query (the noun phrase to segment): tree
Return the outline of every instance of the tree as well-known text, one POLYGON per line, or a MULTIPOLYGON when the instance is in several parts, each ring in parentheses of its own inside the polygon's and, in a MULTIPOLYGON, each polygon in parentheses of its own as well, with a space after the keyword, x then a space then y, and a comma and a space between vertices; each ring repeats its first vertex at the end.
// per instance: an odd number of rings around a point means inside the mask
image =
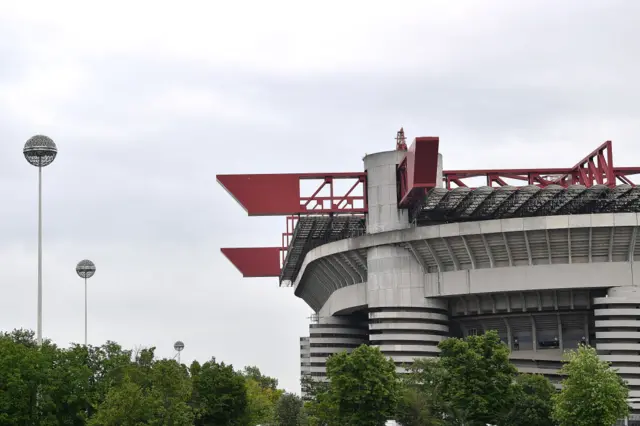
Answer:
POLYGON ((194 417, 193 410, 188 404, 191 398, 192 386, 191 379, 188 372, 184 366, 179 364, 174 360, 163 359, 154 362, 150 374, 150 378, 152 394, 159 402, 159 407, 156 415, 163 425, 179 426, 183 425, 186 426, 193 425, 194 417))
POLYGON ((41 346, 36 344, 33 331, 16 330, 10 333, 0 333, 0 425, 75 426, 138 426, 142 425, 159 426, 253 426, 257 423, 274 426, 275 407, 283 391, 277 388, 277 380, 263 375, 257 367, 248 367, 242 372, 236 372, 231 365, 217 364, 214 359, 202 366, 195 361, 189 369, 173 360, 155 358, 155 348, 128 351, 111 341, 99 347, 73 345, 69 349, 60 348, 46 339, 41 346))
POLYGON ((89 393, 88 398, 89 402, 88 413, 90 418, 94 415, 98 406, 104 402, 110 389, 115 386, 122 383, 126 374, 130 370, 132 363, 132 352, 124 349, 116 343, 108 340, 106 343, 98 347, 88 346, 86 363, 92 374, 89 380, 89 393))
POLYGON ((442 341, 439 345, 441 352, 439 362, 446 372, 442 379, 440 390, 443 413, 449 424, 463 424, 470 426, 492 424, 505 424, 514 400, 514 390, 513 383, 516 378, 517 370, 509 361, 509 348, 501 342, 497 332, 490 331, 483 335, 467 337, 467 339, 451 338, 442 341))
POLYGON ((582 344, 576 351, 571 351, 568 356, 568 361, 561 370, 566 376, 562 383, 562 391, 554 396, 554 406, 553 415, 560 426, 592 426, 611 425, 628 416, 629 410, 627 400, 629 392, 627 387, 615 370, 612 369, 609 363, 600 359, 595 349, 582 344))
POLYGON ((111 387, 104 402, 98 408, 98 414, 89 422, 93 426, 108 426, 116 424, 129 425, 147 424, 158 426, 193 426, 194 417, 192 408, 187 404, 190 400, 192 383, 187 370, 174 360, 154 360, 154 348, 141 350, 136 356, 135 362, 130 364, 125 373, 124 379, 120 382, 111 387))
POLYGON ((301 426, 304 420, 303 403, 301 398, 294 394, 288 393, 284 393, 280 397, 276 405, 274 419, 276 426, 301 426))
POLYGON ((511 426, 547 426, 555 424, 552 418, 553 404, 552 398, 555 393, 555 388, 547 378, 538 374, 522 374, 517 376, 514 386, 514 404, 508 419, 507 424, 511 426))
POLYGON ((395 414, 399 388, 395 365, 393 361, 386 358, 378 348, 362 345, 349 354, 344 352, 331 356, 327 361, 327 376, 330 382, 327 394, 321 395, 320 402, 325 398, 335 416, 331 421, 340 426, 382 426, 395 414))
POLYGON ((44 345, 40 350, 40 354, 46 373, 46 380, 40 385, 39 400, 40 418, 41 422, 46 421, 56 425, 74 425, 81 426, 86 424, 87 418, 87 410, 89 406, 89 381, 92 373, 87 364, 87 349, 76 345, 68 349, 61 349, 48 345, 44 345))
POLYGON ((258 367, 252 366, 245 368, 241 374, 245 377, 247 390, 247 406, 245 423, 249 425, 268 424, 273 421, 275 406, 281 395, 282 391, 277 388, 278 384, 277 379, 266 376, 262 374, 258 367))
POLYGON ((245 367, 242 373, 246 378, 255 380, 259 384, 261 388, 265 389, 278 390, 278 380, 274 378, 268 376, 264 376, 261 372, 259 368, 255 366, 249 366, 245 367))
POLYGON ((407 374, 402 377, 402 390, 399 399, 396 420, 404 426, 437 426, 442 425, 443 402, 440 397, 442 393, 442 386, 446 372, 437 358, 435 359, 418 359, 407 368, 407 374))
POLYGON ((315 378, 309 374, 303 374, 301 377, 301 388, 303 396, 303 401, 316 401, 318 395, 322 394, 327 392, 329 388, 329 382, 321 380, 315 378))
POLYGON ((271 423, 273 421, 275 405, 282 391, 266 388, 262 388, 260 383, 251 378, 245 378, 247 393, 247 406, 245 423, 248 425, 262 425, 271 423))
POLYGON ((234 426, 239 425, 244 418, 247 407, 247 392, 245 378, 234 370, 232 366, 222 363, 218 364, 214 359, 201 366, 194 381, 194 395, 196 399, 192 400, 192 405, 196 411, 195 426, 234 426))
POLYGON ((104 403, 100 405, 97 415, 90 420, 89 426, 109 426, 113 425, 128 426, 137 426, 145 424, 152 424, 158 401, 153 398, 139 385, 133 382, 127 374, 122 383, 110 389, 104 403))
POLYGON ((10 335, 4 333, 0 338, 0 425, 19 425, 38 424, 39 416, 37 410, 36 400, 39 386, 44 376, 41 366, 41 356, 35 345, 27 345, 14 341, 10 335))

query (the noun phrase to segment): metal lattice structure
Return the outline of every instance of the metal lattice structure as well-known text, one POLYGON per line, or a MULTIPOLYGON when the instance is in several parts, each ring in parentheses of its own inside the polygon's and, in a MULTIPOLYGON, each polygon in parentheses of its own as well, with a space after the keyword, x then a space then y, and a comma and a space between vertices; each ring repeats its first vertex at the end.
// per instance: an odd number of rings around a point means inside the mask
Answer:
POLYGON ((331 242, 363 235, 366 231, 364 216, 336 216, 330 217, 314 216, 312 217, 301 217, 296 220, 295 228, 290 241, 287 246, 286 256, 283 261, 282 269, 280 275, 280 281, 281 285, 289 285, 297 275, 301 266, 303 260, 308 251, 321 245, 331 242))
POLYGON ((30 138, 25 144, 23 151, 26 160, 32 165, 38 167, 44 167, 52 163, 56 157, 57 153, 57 146, 51 138, 43 135, 37 135, 30 138))
POLYGON ((615 167, 613 161, 612 141, 606 141, 596 149, 569 169, 557 168, 502 169, 454 170, 444 171, 443 176, 444 184, 447 189, 469 186, 468 179, 482 177, 486 180, 485 186, 498 187, 513 185, 520 186, 519 184, 534 185, 543 187, 554 185, 565 187, 572 185, 582 185, 586 187, 597 185, 605 185, 611 187, 621 184, 635 185, 630 177, 640 174, 640 167, 615 167))
POLYGON ((475 189, 461 187, 450 190, 443 188, 435 188, 430 191, 420 205, 412 212, 414 221, 419 225, 454 222, 515 218, 520 217, 565 215, 578 214, 626 212, 640 212, 640 188, 626 184, 613 187, 602 185, 587 187, 580 185, 572 185, 565 188, 559 185, 518 187, 508 186, 496 188, 490 187, 482 187, 475 189))
MULTIPOLYGON (((439 137, 418 137, 407 150, 397 167, 397 186, 398 208, 408 210, 410 221, 418 226, 459 221, 471 221, 518 217, 589 213, 640 212, 640 193, 631 178, 640 174, 640 167, 614 167, 611 141, 605 142, 570 168, 446 170, 441 173, 443 189, 437 176, 439 137), (479 178, 485 178, 485 186, 473 188, 472 181, 479 178)), ((280 247, 266 247, 226 248, 221 250, 247 277, 279 277, 280 283, 286 285, 296 275, 307 252, 324 243, 360 235, 365 232, 365 216, 368 212, 368 196, 378 196, 367 192, 367 171, 348 173, 318 173, 255 175, 218 175, 218 182, 240 203, 250 216, 286 215, 286 227, 280 247), (302 196, 301 181, 319 180, 318 189, 309 196, 302 196), (351 179, 353 183, 347 191, 337 192, 334 188, 334 181, 351 179)))

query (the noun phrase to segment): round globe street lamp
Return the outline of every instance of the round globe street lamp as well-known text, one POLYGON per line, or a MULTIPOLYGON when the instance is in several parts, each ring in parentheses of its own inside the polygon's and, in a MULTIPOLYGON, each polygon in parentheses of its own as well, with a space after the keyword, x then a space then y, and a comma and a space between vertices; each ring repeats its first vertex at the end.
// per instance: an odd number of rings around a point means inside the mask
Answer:
POLYGON ((41 135, 37 135, 30 138, 24 145, 23 153, 27 161, 32 165, 38 167, 39 172, 38 189, 38 291, 37 314, 37 331, 36 336, 38 345, 42 345, 42 168, 52 163, 56 157, 57 153, 57 147, 53 140, 46 136, 41 135))
POLYGON ((90 260, 85 259, 79 262, 76 267, 76 271, 79 276, 84 279, 85 289, 85 346, 88 346, 87 331, 88 327, 87 326, 88 322, 87 317, 88 317, 87 302, 87 279, 92 277, 95 273, 96 269, 95 264, 90 260))
POLYGON ((178 341, 174 343, 174 348, 177 352, 178 363, 180 364, 181 363, 180 358, 180 354, 181 352, 184 348, 184 344, 182 341, 178 341))

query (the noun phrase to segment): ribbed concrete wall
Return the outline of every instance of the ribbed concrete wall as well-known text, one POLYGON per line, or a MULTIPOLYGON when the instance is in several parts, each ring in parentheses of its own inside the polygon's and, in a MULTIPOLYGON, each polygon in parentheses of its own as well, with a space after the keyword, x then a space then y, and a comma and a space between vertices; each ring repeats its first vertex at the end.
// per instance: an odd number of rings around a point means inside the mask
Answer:
POLYGON ((309 340, 309 358, 310 362, 309 373, 312 377, 321 380, 326 379, 326 363, 328 356, 345 351, 349 352, 361 345, 368 343, 368 331, 367 326, 360 315, 355 314, 346 316, 320 317, 318 323, 310 325, 309 329, 310 333, 309 340))
POLYGON ((371 344, 379 347, 384 354, 394 359, 400 369, 403 364, 412 363, 415 358, 438 356, 439 351, 437 345, 449 334, 448 319, 448 304, 445 299, 425 298, 423 279, 424 273, 421 266, 407 249, 391 245, 375 247, 368 250, 368 270, 367 297, 369 313, 369 328, 371 344))
POLYGON ((300 366, 301 376, 308 375, 310 372, 310 346, 309 337, 300 337, 300 366))
POLYGON ((407 364, 411 364, 416 358, 435 357, 440 353, 437 345, 448 335, 448 317, 446 309, 441 305, 435 305, 431 308, 378 308, 369 312, 369 334, 370 344, 379 348, 387 356, 393 359, 399 368, 407 364))
POLYGON ((596 346, 601 358, 611 362, 613 367, 617 369, 622 378, 627 382, 630 390, 631 405, 636 412, 640 410, 640 289, 636 287, 615 287, 608 290, 607 297, 594 298, 595 311, 596 346))

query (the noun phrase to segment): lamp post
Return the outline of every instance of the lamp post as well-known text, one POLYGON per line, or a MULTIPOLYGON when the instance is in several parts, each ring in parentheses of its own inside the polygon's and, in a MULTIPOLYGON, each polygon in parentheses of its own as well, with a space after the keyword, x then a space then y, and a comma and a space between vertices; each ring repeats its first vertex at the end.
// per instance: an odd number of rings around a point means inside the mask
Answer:
POLYGON ((37 329, 36 336, 38 346, 42 345, 42 168, 52 163, 56 157, 57 153, 57 149, 56 145, 52 139, 43 135, 37 135, 32 137, 25 143, 23 151, 26 160, 32 165, 38 167, 38 283, 37 316, 37 329))
POLYGON ((87 333, 88 325, 88 318, 87 299, 88 301, 87 292, 87 279, 92 277, 95 273, 96 269, 95 264, 90 260, 86 259, 79 262, 76 267, 76 271, 79 276, 84 279, 85 299, 85 337, 84 341, 86 347, 88 344, 87 333))
POLYGON ((181 351, 184 349, 184 344, 182 341, 178 341, 174 343, 174 348, 177 352, 177 359, 179 364, 181 363, 180 358, 181 351))

